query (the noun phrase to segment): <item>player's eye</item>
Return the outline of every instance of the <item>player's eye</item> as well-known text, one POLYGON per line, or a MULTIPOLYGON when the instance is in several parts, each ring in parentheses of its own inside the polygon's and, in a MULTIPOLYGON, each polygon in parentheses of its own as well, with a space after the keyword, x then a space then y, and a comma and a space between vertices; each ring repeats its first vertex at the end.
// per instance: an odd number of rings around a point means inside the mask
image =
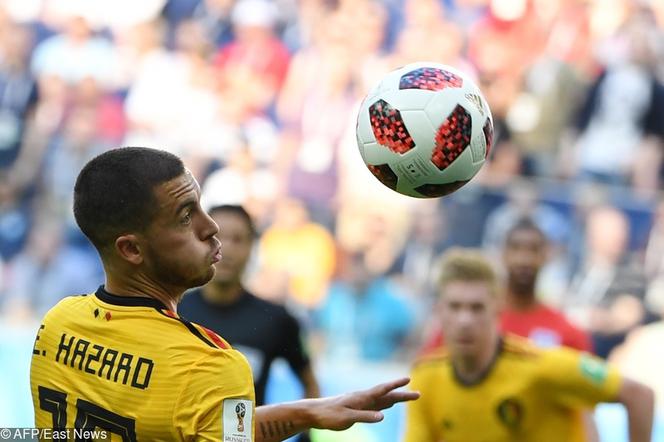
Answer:
POLYGON ((485 308, 484 304, 479 303, 477 304, 473 304, 471 307, 472 311, 475 313, 482 313, 485 309, 485 308))
POLYGON ((188 211, 182 216, 181 221, 183 225, 186 225, 190 223, 192 219, 192 216, 191 211, 188 211))

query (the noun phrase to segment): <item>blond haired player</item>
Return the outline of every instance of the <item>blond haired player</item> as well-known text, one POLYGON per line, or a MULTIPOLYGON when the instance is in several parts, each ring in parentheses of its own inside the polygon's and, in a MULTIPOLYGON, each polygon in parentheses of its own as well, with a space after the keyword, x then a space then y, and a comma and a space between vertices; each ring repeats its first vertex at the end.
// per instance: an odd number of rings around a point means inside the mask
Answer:
POLYGON ((177 304, 186 289, 204 284, 214 276, 214 264, 221 259, 218 227, 200 206, 200 187, 178 157, 159 150, 143 148, 123 148, 106 152, 91 160, 79 174, 74 191, 74 212, 78 225, 99 251, 106 274, 106 282, 95 293, 65 298, 46 314, 35 342, 31 368, 31 384, 36 425, 40 428, 104 429, 112 434, 112 440, 133 441, 216 441, 233 442, 280 441, 308 428, 344 429, 356 422, 377 422, 383 418, 381 411, 397 402, 416 399, 416 393, 395 390, 409 381, 401 379, 348 395, 255 408, 252 375, 246 359, 214 333, 177 316, 177 304))
POLYGON ((412 387, 421 391, 421 399, 408 405, 405 442, 536 441, 585 441, 584 427, 578 409, 602 402, 621 402, 628 410, 630 441, 646 442, 650 440, 654 403, 653 393, 649 388, 621 376, 613 369, 590 355, 565 348, 540 350, 521 338, 500 335, 498 320, 500 301, 497 296, 496 276, 491 266, 480 253, 470 250, 457 249, 449 252, 443 259, 440 282, 441 316, 446 348, 419 361, 412 370, 412 387))

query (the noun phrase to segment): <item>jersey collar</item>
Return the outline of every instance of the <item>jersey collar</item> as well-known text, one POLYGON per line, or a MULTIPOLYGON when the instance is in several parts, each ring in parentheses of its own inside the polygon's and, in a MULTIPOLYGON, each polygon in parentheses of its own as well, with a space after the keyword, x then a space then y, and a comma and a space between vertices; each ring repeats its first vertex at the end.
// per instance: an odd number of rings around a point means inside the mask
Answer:
POLYGON ((486 368, 475 380, 469 381, 461 377, 453 363, 451 364, 453 373, 454 380, 461 385, 465 387, 472 387, 477 385, 483 382, 489 375, 495 366, 498 361, 501 354, 503 350, 503 339, 501 335, 498 340, 496 349, 493 357, 490 363, 486 368))
POLYGON ((105 290, 104 285, 101 285, 95 293, 95 296, 102 301, 108 304, 116 305, 120 306, 151 307, 158 309, 164 309, 168 310, 166 306, 161 302, 153 298, 147 297, 123 296, 115 295, 110 293, 105 290))

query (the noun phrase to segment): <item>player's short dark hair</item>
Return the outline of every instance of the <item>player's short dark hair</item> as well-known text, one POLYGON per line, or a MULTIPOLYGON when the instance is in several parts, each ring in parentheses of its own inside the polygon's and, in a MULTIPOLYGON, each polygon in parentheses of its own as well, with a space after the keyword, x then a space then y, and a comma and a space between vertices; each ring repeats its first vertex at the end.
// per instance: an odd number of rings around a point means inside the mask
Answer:
POLYGON ((240 205, 236 205, 226 204, 224 205, 219 205, 211 207, 208 211, 208 214, 212 216, 213 215, 219 213, 229 213, 234 214, 238 216, 243 219, 247 226, 250 232, 252 238, 256 236, 257 232, 254 221, 249 213, 240 205))
POLYGON ((161 150, 142 147, 125 147, 107 151, 89 161, 79 173, 74 190, 74 214, 78 226, 100 252, 105 248, 113 244, 116 238, 122 234, 134 231, 144 231, 153 220, 158 210, 154 187, 177 177, 185 172, 184 164, 177 156, 161 150))
POLYGON ((540 236, 543 243, 548 243, 548 238, 545 233, 532 218, 528 217, 523 217, 516 222, 507 232, 505 238, 506 246, 517 232, 525 231, 529 231, 534 232, 540 236))

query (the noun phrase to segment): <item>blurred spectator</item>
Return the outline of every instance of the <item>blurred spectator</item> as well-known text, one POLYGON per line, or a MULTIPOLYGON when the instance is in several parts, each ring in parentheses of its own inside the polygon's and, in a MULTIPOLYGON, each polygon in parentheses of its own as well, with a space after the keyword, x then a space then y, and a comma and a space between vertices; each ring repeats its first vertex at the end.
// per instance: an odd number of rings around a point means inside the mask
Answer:
POLYGON ((412 220, 412 216, 406 205, 391 204, 384 201, 371 199, 361 200, 350 199, 344 202, 338 210, 338 215, 336 221, 336 235, 339 246, 343 249, 352 252, 363 252, 368 263, 378 273, 383 274, 388 272, 403 249, 409 239, 408 228, 412 220))
POLYGON ((284 288, 292 296, 291 300, 300 306, 309 309, 315 309, 322 300, 335 267, 335 245, 332 235, 322 226, 310 220, 308 210, 302 202, 288 197, 277 203, 273 223, 264 233, 259 242, 259 259, 260 267, 259 274, 256 278, 257 283, 278 280, 286 281, 287 287, 257 287, 256 291, 269 297, 284 297, 284 288))
POLYGON ((286 47, 277 37, 274 32, 277 20, 277 10, 275 4, 268 0, 239 0, 233 9, 231 16, 235 39, 221 48, 215 58, 215 64, 219 71, 222 93, 227 100, 236 102, 240 118, 247 118, 257 114, 268 113, 286 77, 290 56, 286 47))
POLYGON ((73 190, 78 173, 88 161, 111 146, 102 139, 98 130, 96 115, 86 107, 75 108, 69 115, 62 132, 52 142, 52 147, 46 157, 42 173, 43 191, 50 203, 50 208, 56 211, 60 218, 66 219, 71 226, 75 226, 72 210, 73 204, 73 190))
POLYGON ((399 66, 414 62, 430 60, 455 66, 465 71, 472 71, 471 65, 462 58, 462 50, 464 43, 464 36, 459 26, 446 19, 443 2, 435 0, 405 0, 404 5, 404 27, 397 38, 392 65, 399 66))
POLYGON ((7 317, 17 320, 37 318, 42 316, 61 299, 74 293, 83 294, 93 292, 103 281, 103 274, 100 265, 93 252, 87 252, 69 245, 65 241, 63 226, 48 219, 46 214, 31 231, 25 250, 10 262, 8 292, 3 308, 7 317))
MULTIPOLYGON (((130 126, 126 144, 135 145, 159 145, 182 156, 196 177, 203 178, 211 161, 223 161, 228 153, 239 145, 237 129, 224 118, 222 102, 216 91, 214 73, 208 61, 212 48, 206 38, 203 29, 195 21, 182 21, 176 31, 175 53, 164 52, 154 35, 147 36, 148 42, 154 45, 152 50, 144 52, 142 65, 128 93, 126 104, 126 111, 130 126)), ((155 29, 146 31, 160 34, 159 23, 154 23, 155 29)))
POLYGON ((347 123, 346 117, 355 101, 351 89, 354 62, 350 49, 345 43, 343 16, 330 15, 325 26, 317 26, 312 46, 303 49, 294 55, 277 108, 279 118, 284 125, 282 155, 278 156, 276 166, 288 184, 288 192, 309 204, 327 209, 337 190, 337 151, 347 123))
POLYGON ((606 357, 615 346, 621 343, 627 333, 646 319, 647 313, 643 304, 646 291, 646 282, 642 267, 634 256, 630 256, 627 249, 629 238, 628 220, 622 212, 612 207, 604 206, 592 210, 587 219, 586 235, 587 256, 573 277, 568 293, 564 300, 565 309, 576 324, 588 329, 592 334, 595 351, 600 357, 606 357))
POLYGON ((530 175, 547 176, 554 176, 558 171, 552 166, 557 158, 561 141, 570 122, 579 105, 579 95, 583 92, 581 80, 573 68, 562 60, 544 53, 524 72, 522 89, 511 106, 506 121, 509 125, 514 142, 522 149, 525 155, 525 172, 530 175))
POLYGON ((486 14, 475 22, 468 33, 468 57, 482 73, 491 76, 505 76, 513 78, 519 78, 523 69, 531 64, 532 60, 542 52, 548 30, 542 27, 538 17, 529 1, 523 0, 506 1, 502 0, 494 0, 489 2, 489 7, 486 14))
MULTIPOLYGON (((570 222, 571 226, 569 239, 567 247, 568 267, 568 272, 570 275, 580 268, 585 259, 588 252, 586 245, 586 235, 588 224, 588 217, 593 211, 609 204, 610 198, 608 189, 599 183, 587 182, 585 183, 577 183, 573 186, 572 205, 572 212, 570 215, 570 222)), ((555 302, 560 305, 562 300, 558 297, 555 302)))
POLYGON ((9 181, 3 177, 0 181, 0 255, 4 260, 8 261, 21 251, 26 241, 32 221, 33 216, 29 203, 21 199, 16 188, 9 181))
POLYGON ((164 30, 160 22, 149 22, 132 29, 126 37, 126 46, 123 52, 123 63, 127 70, 128 92, 125 103, 125 111, 130 124, 126 144, 132 145, 136 140, 152 138, 156 145, 163 145, 168 149, 174 148, 167 143, 158 142, 160 133, 164 130, 163 138, 168 141, 167 130, 177 119, 178 108, 176 104, 176 100, 186 73, 183 61, 163 48, 164 30))
POLYGON ((645 271, 648 278, 652 280, 664 277, 664 200, 660 200, 655 210, 653 218, 653 223, 645 250, 645 271))
POLYGON ((213 172, 206 178, 202 193, 202 205, 207 208, 227 204, 243 205, 255 220, 257 225, 262 228, 271 221, 270 216, 274 207, 275 198, 279 195, 279 183, 273 173, 268 168, 259 166, 247 147, 230 153, 226 166, 213 172))
POLYGON ((660 118, 664 112, 664 88, 655 75, 656 53, 653 44, 658 32, 649 19, 635 14, 611 42, 611 58, 605 61, 606 67, 590 88, 576 125, 579 135, 576 150, 578 173, 581 179, 598 181, 609 184, 628 184, 631 177, 643 187, 655 188, 662 155, 653 155, 653 143, 660 144, 664 133, 660 118), (650 183, 642 183, 648 177, 650 183), (642 156, 647 161, 639 161, 642 156))
POLYGON ((111 42, 104 38, 95 36, 88 21, 82 16, 73 16, 67 20, 63 33, 49 38, 38 45, 35 49, 32 61, 32 69, 38 77, 53 75, 59 77, 68 84, 72 84, 88 77, 92 77, 101 84, 110 85, 116 78, 115 49, 111 42))
POLYGON ((519 95, 519 89, 521 82, 518 78, 502 74, 491 74, 481 71, 479 79, 479 85, 483 92, 492 112, 494 131, 493 145, 488 155, 487 162, 477 177, 483 184, 493 187, 500 187, 510 183, 513 178, 522 172, 523 164, 523 155, 518 145, 514 143, 512 133, 507 120, 512 105, 519 95))
POLYGON ((498 255, 504 244, 507 232, 514 226, 519 219, 530 218, 545 232, 547 237, 555 243, 562 243, 567 240, 569 233, 569 222, 554 208, 539 201, 536 190, 524 182, 513 184, 507 191, 508 200, 489 214, 484 230, 483 247, 491 253, 498 255))
POLYGON ((23 143, 23 137, 27 126, 30 122, 38 99, 36 82, 29 68, 29 63, 32 46, 32 36, 28 28, 22 26, 10 24, 0 30, 0 171, 8 169, 16 161, 23 143))
POLYGON ((339 273, 331 285, 324 302, 318 311, 316 317, 317 326, 326 338, 325 342, 327 354, 338 359, 352 361, 358 358, 369 361, 384 361, 396 356, 415 325, 413 312, 404 295, 392 281, 374 268, 363 253, 344 253, 339 263, 339 273))
POLYGON ((421 303, 432 303, 435 297, 435 286, 436 282, 435 265, 440 256, 449 243, 449 234, 444 214, 438 205, 436 200, 423 202, 414 206, 411 226, 408 238, 394 264, 392 270, 400 276, 407 291, 411 292, 421 303))
POLYGON ((216 47, 221 47, 231 42, 233 38, 233 32, 231 20, 231 10, 236 0, 202 0, 195 8, 192 15, 193 19, 199 22, 204 29, 209 40, 213 42, 216 47))

